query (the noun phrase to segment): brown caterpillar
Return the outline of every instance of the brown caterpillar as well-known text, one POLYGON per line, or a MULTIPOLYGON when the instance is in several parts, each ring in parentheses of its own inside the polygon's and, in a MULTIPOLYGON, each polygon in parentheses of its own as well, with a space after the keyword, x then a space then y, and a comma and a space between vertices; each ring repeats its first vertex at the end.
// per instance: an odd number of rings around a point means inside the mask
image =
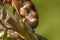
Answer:
POLYGON ((1 3, 6 4, 4 3, 9 3, 11 6, 12 4, 12 6, 16 12, 19 16, 20 20, 22 21, 23 25, 26 24, 26 26, 24 26, 27 31, 37 39, 35 40, 38 40, 37 36, 34 31, 33 29, 35 29, 37 27, 38 23, 38 15, 34 6, 30 0, 0 0, 1 3))
POLYGON ((34 29, 37 27, 38 23, 38 15, 34 6, 30 1, 26 1, 22 4, 24 5, 20 8, 20 15, 27 20, 29 25, 32 26, 33 30, 34 29))
POLYGON ((18 15, 22 17, 23 21, 28 21, 28 25, 32 26, 33 29, 37 27, 38 23, 38 15, 35 8, 30 0, 0 0, 0 2, 4 3, 2 4, 7 3, 11 4, 14 9, 15 10, 17 10, 15 11, 19 14, 18 15))

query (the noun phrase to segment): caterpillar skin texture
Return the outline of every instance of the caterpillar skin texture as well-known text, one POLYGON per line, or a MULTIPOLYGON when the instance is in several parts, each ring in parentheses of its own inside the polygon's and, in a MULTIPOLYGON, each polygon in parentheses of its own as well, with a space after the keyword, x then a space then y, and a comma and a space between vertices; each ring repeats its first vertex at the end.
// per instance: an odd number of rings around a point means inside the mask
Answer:
POLYGON ((16 9, 17 14, 21 16, 24 21, 24 19, 29 22, 27 23, 32 26, 33 30, 34 29, 38 26, 38 15, 36 11, 34 6, 33 5, 31 1, 27 0, 0 0, 0 3, 1 1, 4 5, 4 3, 8 3, 11 4, 14 9, 15 11, 16 9))

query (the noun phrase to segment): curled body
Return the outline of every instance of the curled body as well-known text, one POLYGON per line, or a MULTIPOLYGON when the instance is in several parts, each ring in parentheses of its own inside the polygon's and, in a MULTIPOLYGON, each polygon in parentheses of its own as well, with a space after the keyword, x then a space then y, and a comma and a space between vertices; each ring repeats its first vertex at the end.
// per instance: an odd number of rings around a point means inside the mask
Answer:
POLYGON ((11 4, 14 9, 17 13, 17 14, 21 16, 23 20, 26 19, 24 20, 29 22, 27 23, 32 26, 33 30, 34 29, 38 26, 38 14, 33 4, 30 0, 0 0, 0 3, 1 1, 4 5, 4 3, 8 3, 11 4))
POLYGON ((35 29, 38 25, 38 15, 36 10, 34 6, 32 6, 33 4, 31 2, 28 1, 24 2, 22 7, 20 9, 20 15, 24 18, 26 19, 24 20, 28 22, 28 25, 32 26, 32 29, 35 29))
MULTIPOLYGON (((8 3, 11 4, 18 16, 19 15, 19 19, 26 24, 27 27, 24 26, 27 31, 29 31, 29 33, 31 33, 37 39, 37 37, 34 32, 31 31, 34 31, 34 29, 38 26, 38 14, 33 4, 30 0, 0 0, 0 2, 2 2, 3 4, 8 3), (26 23, 25 22, 26 22, 26 23), (26 28, 27 28, 27 29, 26 28), (31 32, 32 32, 32 33, 31 32)), ((25 25, 22 23, 23 25, 25 25)))

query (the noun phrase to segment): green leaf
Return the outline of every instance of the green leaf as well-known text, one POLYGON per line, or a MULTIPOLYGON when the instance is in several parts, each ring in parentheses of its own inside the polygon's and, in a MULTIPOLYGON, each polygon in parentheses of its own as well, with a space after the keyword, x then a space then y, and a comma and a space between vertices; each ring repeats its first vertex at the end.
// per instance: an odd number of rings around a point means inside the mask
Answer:
POLYGON ((14 38, 10 38, 9 36, 8 40, 17 40, 14 38))
POLYGON ((6 17, 7 12, 6 11, 3 5, 4 4, 0 4, 0 17, 4 20, 6 17))
POLYGON ((5 8, 1 9, 3 10, 2 13, 3 14, 2 17, 3 15, 2 19, 5 20, 7 15, 7 12, 5 8))
POLYGON ((16 16, 14 14, 14 10, 10 4, 6 3, 5 5, 4 3, 4 6, 8 11, 9 16, 12 17, 16 22, 16 16))
POLYGON ((6 30, 3 36, 3 40, 8 40, 7 36, 7 32, 6 30))

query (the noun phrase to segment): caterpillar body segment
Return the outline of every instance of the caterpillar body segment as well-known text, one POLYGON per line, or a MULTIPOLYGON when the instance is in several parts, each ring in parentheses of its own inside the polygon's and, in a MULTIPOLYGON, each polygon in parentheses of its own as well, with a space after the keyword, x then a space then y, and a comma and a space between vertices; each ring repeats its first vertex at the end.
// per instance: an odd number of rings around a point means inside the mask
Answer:
POLYGON ((25 21, 23 20, 28 21, 28 24, 32 26, 32 29, 35 29, 38 25, 38 15, 36 10, 35 9, 35 8, 30 0, 0 0, 0 3, 1 1, 4 5, 4 3, 8 3, 12 5, 12 6, 19 16, 21 19, 22 17, 23 22, 25 21))

